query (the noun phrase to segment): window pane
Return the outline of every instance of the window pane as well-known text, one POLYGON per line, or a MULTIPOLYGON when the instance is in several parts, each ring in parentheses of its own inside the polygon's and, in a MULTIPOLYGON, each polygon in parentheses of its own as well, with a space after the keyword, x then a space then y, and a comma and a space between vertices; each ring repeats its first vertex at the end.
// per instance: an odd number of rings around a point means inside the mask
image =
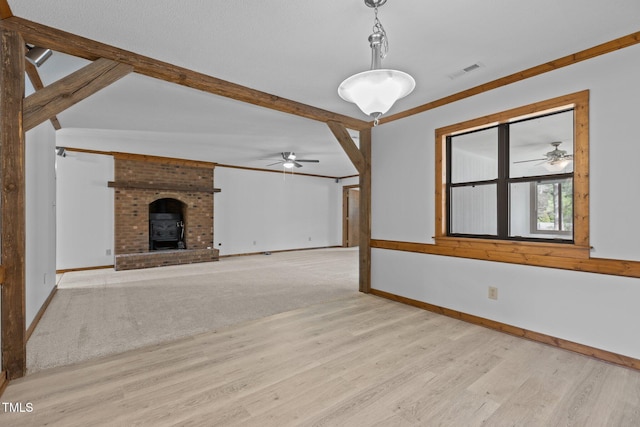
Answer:
POLYGON ((482 185, 459 187, 455 187, 451 189, 451 201, 450 205, 451 213, 451 233, 460 234, 493 235, 497 235, 497 192, 495 183, 494 184, 482 185))
POLYGON ((560 231, 561 220, 560 207, 560 188, 558 182, 554 182, 550 183, 541 183, 536 185, 537 194, 536 195, 536 231, 560 231))
POLYGON ((510 170, 510 177, 537 176, 573 172, 573 145, 574 137, 573 110, 525 120, 510 124, 509 128, 510 170))
POLYGON ((549 180, 533 182, 510 183, 509 195, 510 199, 510 237, 526 237, 573 240, 573 201, 572 178, 561 180, 549 180))
POLYGON ((530 232, 532 215, 531 208, 531 182, 522 182, 520 183, 511 183, 509 189, 510 222, 509 233, 510 237, 540 237, 530 232))
POLYGON ((572 179, 567 179, 565 184, 562 184, 562 191, 561 195, 562 209, 561 216, 562 214, 562 222, 561 231, 565 232, 569 232, 573 235, 573 181, 572 179))
POLYGON ((451 151, 452 183, 471 182, 497 179, 498 170, 497 166, 498 146, 498 130, 494 127, 466 134, 451 137, 451 151))

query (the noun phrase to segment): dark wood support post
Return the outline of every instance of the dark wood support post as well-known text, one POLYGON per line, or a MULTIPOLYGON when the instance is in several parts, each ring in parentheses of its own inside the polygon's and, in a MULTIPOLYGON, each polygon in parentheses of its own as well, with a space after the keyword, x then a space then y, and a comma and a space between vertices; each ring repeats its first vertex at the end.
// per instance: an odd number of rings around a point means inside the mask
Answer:
POLYGON ((371 128, 359 131, 360 141, 360 151, 362 155, 364 164, 359 176, 360 194, 360 229, 359 262, 359 290, 364 293, 369 293, 371 290, 371 195, 371 128))
POLYGON ((359 251, 359 290, 364 293, 369 293, 371 289, 371 247, 370 243, 371 235, 371 128, 361 129, 359 132, 359 149, 342 123, 330 121, 326 123, 359 173, 360 198, 359 251))
POLYGON ((25 153, 22 114, 24 91, 24 43, 21 36, 15 31, 1 29, 0 34, 1 43, 0 56, 0 180, 2 197, 0 210, 1 240, 1 263, 5 271, 2 287, 2 356, 3 368, 7 373, 7 379, 21 378, 25 373, 26 367, 25 318, 25 258, 26 240, 25 215, 25 153))

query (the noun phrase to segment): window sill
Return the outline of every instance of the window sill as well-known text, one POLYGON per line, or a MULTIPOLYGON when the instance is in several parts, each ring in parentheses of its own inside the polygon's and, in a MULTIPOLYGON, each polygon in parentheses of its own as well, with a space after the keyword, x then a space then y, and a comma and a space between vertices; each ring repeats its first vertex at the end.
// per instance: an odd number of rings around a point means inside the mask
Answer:
POLYGON ((441 237, 435 237, 436 244, 371 239, 370 248, 390 250, 491 261, 594 273, 618 276, 640 278, 640 262, 636 261, 595 258, 588 257, 590 247, 571 245, 564 245, 530 242, 511 242, 480 239, 441 237))
POLYGON ((571 244, 539 242, 508 241, 502 240, 467 238, 441 236, 434 238, 437 246, 445 248, 455 252, 456 256, 497 261, 514 262, 514 257, 525 258, 528 256, 538 256, 568 258, 583 259, 590 258, 590 247, 571 244))

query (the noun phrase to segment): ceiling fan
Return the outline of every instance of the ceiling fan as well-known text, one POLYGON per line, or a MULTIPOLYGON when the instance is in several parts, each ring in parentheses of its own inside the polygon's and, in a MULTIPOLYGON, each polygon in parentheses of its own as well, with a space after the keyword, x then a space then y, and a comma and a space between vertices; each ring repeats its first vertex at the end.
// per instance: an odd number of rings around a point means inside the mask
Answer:
POLYGON ((297 158, 294 152, 281 152, 282 159, 274 163, 267 165, 268 167, 280 164, 286 169, 290 169, 294 167, 299 168, 303 166, 301 163, 303 162, 312 163, 319 163, 319 160, 301 159, 297 158))
POLYGON ((541 165, 543 165, 547 169, 551 171, 560 171, 564 169, 573 159, 573 154, 567 154, 567 151, 559 149, 559 147, 562 142, 560 141, 550 142, 554 149, 550 151, 545 154, 545 158, 527 160, 512 162, 515 163, 523 163, 537 161, 542 161, 541 165))

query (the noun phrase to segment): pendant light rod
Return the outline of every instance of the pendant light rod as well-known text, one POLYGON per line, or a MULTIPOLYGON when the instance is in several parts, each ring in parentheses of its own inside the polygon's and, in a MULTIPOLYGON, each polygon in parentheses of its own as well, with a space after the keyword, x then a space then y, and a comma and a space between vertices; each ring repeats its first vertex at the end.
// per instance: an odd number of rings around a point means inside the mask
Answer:
POLYGON ((371 69, 372 70, 380 69, 383 55, 382 54, 382 45, 385 38, 385 34, 380 32, 376 32, 371 34, 368 39, 372 50, 371 69))

